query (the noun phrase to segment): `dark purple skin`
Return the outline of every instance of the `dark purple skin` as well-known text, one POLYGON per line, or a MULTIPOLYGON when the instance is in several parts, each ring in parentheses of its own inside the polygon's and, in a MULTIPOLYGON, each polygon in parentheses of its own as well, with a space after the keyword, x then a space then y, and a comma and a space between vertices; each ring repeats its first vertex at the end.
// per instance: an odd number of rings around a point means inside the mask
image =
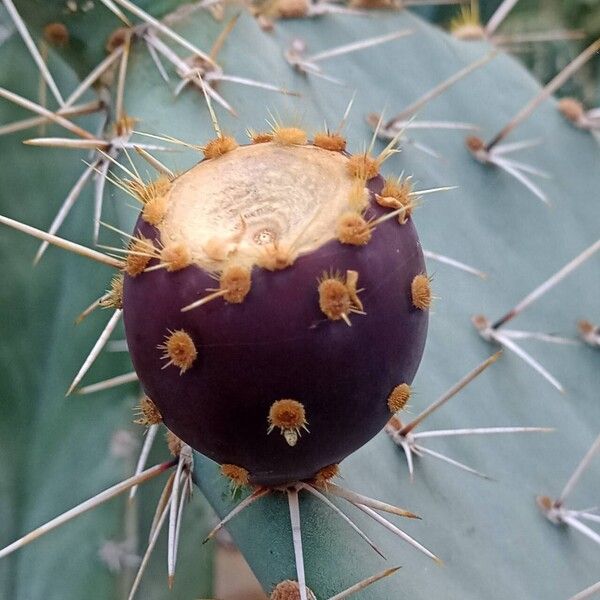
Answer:
MULTIPOLYGON (((124 318, 128 347, 143 389, 160 410, 166 426, 191 447, 219 463, 233 464, 249 470, 251 484, 274 486, 312 478, 321 468, 341 461, 376 435, 391 417, 386 399, 397 384, 412 382, 424 350, 429 312, 413 308, 410 285, 415 276, 426 271, 421 246, 411 218, 403 226, 393 218, 377 226, 368 245, 359 247, 331 241, 312 253, 298 258, 292 266, 276 273, 255 267, 252 272, 252 288, 242 304, 229 304, 220 298, 184 314, 179 310, 207 293, 205 288, 215 288, 215 280, 196 265, 170 274, 165 268, 124 279, 124 318), (357 270, 359 274, 358 286, 367 316, 351 314, 352 326, 327 319, 319 308, 318 277, 329 271, 357 270), (294 447, 289 446, 277 428, 267 436, 269 410, 274 401, 290 398, 303 403, 310 433, 304 431, 294 447), (193 338, 199 355, 191 368, 182 375, 175 365, 163 369, 162 351, 156 347, 163 343, 168 330, 184 329, 193 338)), ((135 229, 150 239, 158 239, 158 230, 139 219, 135 229)), ((372 198, 368 217, 387 214, 372 198)), ((380 191, 384 182, 380 176, 368 182, 372 192, 380 191)))

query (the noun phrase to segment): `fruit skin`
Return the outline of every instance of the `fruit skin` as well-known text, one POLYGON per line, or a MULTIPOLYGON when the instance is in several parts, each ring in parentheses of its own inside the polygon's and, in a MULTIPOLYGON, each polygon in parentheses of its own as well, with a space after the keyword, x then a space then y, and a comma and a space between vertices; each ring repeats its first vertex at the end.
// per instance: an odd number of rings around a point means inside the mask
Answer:
MULTIPOLYGON (((180 309, 215 287, 215 279, 195 265, 171 274, 162 269, 124 278, 124 319, 130 355, 145 392, 157 404, 167 427, 195 449, 218 462, 238 465, 248 470, 252 484, 277 485, 312 478, 321 467, 340 462, 378 433, 389 419, 388 396, 400 382, 412 382, 424 349, 429 313, 412 307, 411 281, 426 268, 413 222, 399 225, 394 218, 377 225, 369 244, 357 248, 334 240, 297 259, 291 267, 274 272, 253 268, 251 291, 241 304, 229 304, 221 298, 183 314, 180 309), (345 275, 347 269, 359 272, 358 286, 366 315, 351 314, 351 328, 342 321, 328 320, 319 308, 318 279, 333 270, 345 275), (269 407, 284 397, 303 403, 310 433, 303 431, 296 445, 290 447, 277 429, 267 436, 269 407), (199 353, 193 365, 182 376, 175 367, 165 367, 158 347, 168 332, 183 329, 191 335, 199 353)), ((389 212, 377 205, 372 194, 382 189, 383 179, 378 176, 370 181, 371 198, 367 216, 376 218, 389 212)), ((139 218, 135 231, 151 239, 159 238, 156 229, 139 218)))

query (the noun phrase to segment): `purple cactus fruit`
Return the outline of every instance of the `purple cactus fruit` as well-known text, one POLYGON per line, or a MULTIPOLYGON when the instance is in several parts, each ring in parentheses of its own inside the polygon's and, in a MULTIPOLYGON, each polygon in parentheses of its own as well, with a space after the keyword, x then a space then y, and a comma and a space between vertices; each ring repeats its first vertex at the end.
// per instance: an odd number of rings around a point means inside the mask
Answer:
POLYGON ((123 306, 127 339, 134 366, 145 392, 159 410, 168 429, 199 452, 222 464, 233 479, 263 485, 279 485, 315 477, 321 470, 339 462, 371 439, 406 401, 425 345, 431 295, 420 244, 410 216, 411 205, 406 184, 385 181, 378 173, 380 161, 366 155, 348 156, 343 137, 320 133, 311 144, 302 130, 282 127, 271 134, 256 136, 252 145, 240 146, 230 137, 219 137, 203 148, 207 158, 171 181, 164 178, 134 191, 144 204, 127 261, 123 306))

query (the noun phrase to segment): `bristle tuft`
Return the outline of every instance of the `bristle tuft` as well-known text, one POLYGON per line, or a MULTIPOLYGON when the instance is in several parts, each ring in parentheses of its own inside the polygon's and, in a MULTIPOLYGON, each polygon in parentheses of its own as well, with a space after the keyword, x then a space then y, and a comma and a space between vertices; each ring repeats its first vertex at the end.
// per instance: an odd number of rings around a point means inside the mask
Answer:
POLYGON ((338 476, 340 472, 339 464, 335 463, 322 468, 319 470, 317 474, 315 475, 314 480, 317 484, 324 486, 332 479, 338 476))
POLYGON ((340 152, 346 151, 346 139, 342 136, 336 133, 321 132, 314 135, 313 145, 326 150, 340 152))
POLYGON ((239 146, 236 140, 231 136, 224 136, 222 135, 208 142, 202 149, 206 159, 214 159, 219 157, 234 150, 239 146))
POLYGON ((140 418, 134 421, 137 424, 149 427, 163 422, 161 413, 154 403, 148 396, 145 395, 141 398, 138 410, 140 418))
POLYGON ((303 145, 307 143, 307 133, 303 129, 295 127, 275 127, 272 134, 272 142, 282 145, 303 145))
POLYGON ((175 457, 179 457, 180 454, 184 445, 183 441, 172 432, 167 430, 166 439, 169 451, 175 457))
POLYGON ((370 241, 372 234, 372 230, 363 216, 355 212, 351 211, 344 214, 339 218, 337 226, 337 238, 341 243, 360 246, 365 245, 370 241))
POLYGON ((131 277, 135 277, 144 272, 151 258, 149 255, 150 251, 150 246, 154 246, 151 240, 141 236, 131 240, 128 246, 129 253, 123 270, 131 277))
POLYGON ((183 242, 176 242, 165 245, 161 253, 161 262, 166 265, 167 271, 172 272, 183 269, 191 265, 192 261, 192 255, 189 246, 183 242))
POLYGON ((242 303, 249 292, 251 288, 251 274, 249 270, 243 267, 234 265, 224 270, 220 278, 220 290, 225 292, 223 297, 227 302, 237 304, 242 303))
POLYGON ((247 470, 242 467, 237 466, 232 464, 221 464, 221 472, 225 477, 229 478, 235 487, 241 487, 249 485, 249 474, 247 470))
MULTIPOLYGON (((286 580, 279 583, 273 590, 270 596, 269 600, 299 600, 301 599, 299 582, 290 580, 286 580)), ((308 600, 316 600, 316 598, 311 590, 307 589, 307 594, 308 600)))
POLYGON ((368 180, 376 177, 379 173, 379 165, 377 160, 366 154, 355 155, 350 157, 348 163, 348 169, 351 176, 364 180, 368 180))
POLYGON ((405 383, 402 383, 394 388, 388 399, 387 403, 391 413, 394 414, 404 409, 411 396, 411 389, 409 385, 405 383))
POLYGON ((174 365, 180 369, 180 374, 185 373, 193 364, 197 357, 197 350, 193 340, 189 334, 185 330, 170 331, 165 337, 165 343, 157 347, 165 352, 161 358, 168 361, 164 367, 174 365))
POLYGON ((432 295, 431 291, 430 280, 426 274, 418 274, 413 280, 411 284, 411 293, 413 306, 420 310, 425 310, 430 308, 432 300, 432 295))
POLYGON ((276 428, 279 428, 289 446, 295 446, 301 434, 301 429, 308 431, 306 425, 307 425, 305 409, 302 403, 292 399, 282 399, 273 403, 270 408, 268 418, 268 435, 276 428))

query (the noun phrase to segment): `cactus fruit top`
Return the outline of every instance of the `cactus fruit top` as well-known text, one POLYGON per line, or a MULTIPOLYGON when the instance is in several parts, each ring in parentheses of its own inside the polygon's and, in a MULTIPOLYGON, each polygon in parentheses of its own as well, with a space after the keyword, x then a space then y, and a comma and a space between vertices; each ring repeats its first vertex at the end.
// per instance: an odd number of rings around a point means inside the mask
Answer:
POLYGON ((253 484, 276 485, 313 478, 323 468, 341 461, 380 431, 390 417, 389 397, 398 386, 413 381, 425 344, 430 296, 421 247, 413 223, 405 214, 410 207, 389 210, 395 205, 378 195, 384 189, 378 159, 363 155, 349 156, 336 135, 321 134, 313 144, 306 141, 306 133, 296 128, 278 128, 258 142, 241 147, 230 137, 220 135, 203 148, 206 159, 173 180, 153 183, 136 192, 145 206, 136 226, 129 262, 137 268, 126 269, 123 309, 129 350, 144 390, 156 405, 167 427, 192 447, 220 463, 243 469, 253 484))

